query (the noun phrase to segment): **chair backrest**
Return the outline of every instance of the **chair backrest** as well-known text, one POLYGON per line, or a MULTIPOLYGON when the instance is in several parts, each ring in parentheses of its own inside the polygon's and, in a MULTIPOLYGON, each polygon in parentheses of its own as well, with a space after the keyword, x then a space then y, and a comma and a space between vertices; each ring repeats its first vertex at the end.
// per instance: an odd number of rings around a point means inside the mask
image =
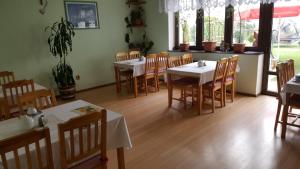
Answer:
POLYGON ((295 75, 294 60, 292 59, 290 59, 286 61, 287 63, 286 68, 287 68, 286 72, 287 74, 287 78, 288 80, 292 79, 295 75))
POLYGON ((53 107, 57 105, 57 102, 55 94, 53 90, 51 89, 42 89, 40 90, 36 90, 35 92, 37 99, 38 103, 37 101, 38 107, 39 109, 43 109, 53 107))
POLYGON ((169 57, 168 53, 162 53, 161 51, 161 53, 157 55, 157 62, 158 70, 161 71, 165 71, 169 66, 169 60, 168 62, 169 57))
POLYGON ((26 93, 34 91, 34 84, 33 80, 18 80, 13 82, 12 82, 2 85, 3 95, 4 93, 4 98, 7 102, 7 103, 9 110, 12 108, 18 107, 19 100, 18 102, 18 100, 20 96, 26 93))
POLYGON ((223 82, 224 80, 226 70, 227 66, 228 60, 227 58, 224 58, 220 59, 218 62, 217 60, 216 68, 214 74, 213 82, 214 84, 219 81, 223 82))
POLYGON ((101 157, 101 160, 105 161, 107 160, 106 147, 106 135, 107 131, 106 120, 107 113, 104 109, 99 112, 91 112, 85 115, 73 118, 66 122, 58 125, 59 135, 60 154, 61 166, 62 169, 66 169, 71 165, 96 153, 100 153, 101 157), (71 144, 66 147, 67 142, 71 144), (100 139, 99 136, 99 127, 100 129, 100 139))
POLYGON ((0 121, 3 120, 7 119, 8 117, 9 119, 10 114, 9 116, 9 112, 8 108, 7 103, 4 99, 0 99, 0 121))
POLYGON ((20 161, 20 158, 18 152, 19 149, 25 149, 26 159, 27 168, 33 168, 33 162, 35 162, 36 160, 39 169, 54 169, 51 144, 49 129, 47 128, 43 128, 41 129, 34 129, 20 135, 15 136, 4 140, 0 140, 0 153, 4 169, 8 169, 12 167, 8 164, 7 160, 6 153, 13 153, 16 169, 20 169, 25 167, 24 165, 25 161, 20 161), (32 150, 32 149, 28 147, 33 147, 33 144, 35 149, 32 150), (45 156, 47 160, 42 160, 45 156), (43 143, 39 141, 44 141, 44 144, 40 144, 43 143), (44 150, 46 151, 42 151, 42 147, 44 150), (44 161, 45 164, 43 164, 43 161, 44 161), (45 155, 42 154, 45 153, 45 155))
MULTIPOLYGON (((285 62, 283 63, 278 63, 276 67, 277 81, 277 88, 278 96, 280 96, 280 94, 282 90, 282 89, 287 82, 288 81, 287 74, 287 63, 285 62)), ((279 99, 282 97, 278 97, 279 99)))
POLYGON ((129 58, 128 53, 126 52, 118 52, 115 57, 115 58, 117 62, 120 61, 128 60, 129 58))
POLYGON ((28 107, 35 107, 35 108, 40 110, 56 106, 57 104, 56 98, 53 90, 45 89, 40 89, 42 90, 32 91, 34 92, 29 92, 19 96, 18 102, 19 102, 18 104, 21 114, 26 114, 25 111, 26 111, 28 107))
POLYGON ((140 58, 140 51, 130 51, 129 54, 129 59, 135 59, 140 58))
POLYGON ((239 58, 238 55, 235 55, 233 56, 228 59, 228 63, 225 75, 225 76, 224 80, 225 79, 229 77, 233 78, 234 79, 235 79, 236 71, 236 70, 238 63, 239 58))
POLYGON ((193 62, 193 58, 191 53, 187 53, 183 55, 182 58, 182 64, 185 65, 183 64, 188 64, 193 62))
POLYGON ((182 64, 181 62, 181 58, 176 56, 172 56, 170 57, 169 58, 169 68, 174 67, 181 66, 182 64))
POLYGON ((145 69, 145 74, 154 73, 156 72, 157 68, 157 54, 149 54, 146 56, 145 69))
POLYGON ((1 72, 0 73, 0 85, 1 85, 11 82, 15 81, 14 73, 12 72, 7 71, 3 71, 1 72))

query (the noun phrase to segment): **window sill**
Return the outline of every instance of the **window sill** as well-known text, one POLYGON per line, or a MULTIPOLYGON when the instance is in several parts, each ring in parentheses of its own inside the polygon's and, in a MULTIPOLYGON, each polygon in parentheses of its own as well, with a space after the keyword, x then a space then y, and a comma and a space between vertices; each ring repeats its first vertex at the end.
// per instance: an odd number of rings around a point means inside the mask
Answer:
POLYGON ((176 50, 169 50, 169 52, 173 52, 186 53, 209 53, 224 54, 237 54, 252 55, 257 55, 264 54, 263 52, 251 51, 247 51, 243 53, 236 53, 232 51, 226 52, 219 51, 211 52, 207 52, 203 50, 191 50, 183 52, 184 51, 176 50))

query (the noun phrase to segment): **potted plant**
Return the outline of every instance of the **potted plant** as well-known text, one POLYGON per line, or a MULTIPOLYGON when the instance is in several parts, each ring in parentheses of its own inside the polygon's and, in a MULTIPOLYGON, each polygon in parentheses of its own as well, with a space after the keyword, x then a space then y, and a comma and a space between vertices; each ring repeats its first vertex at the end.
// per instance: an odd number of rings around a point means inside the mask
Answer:
POLYGON ((53 67, 52 71, 54 78, 59 90, 61 98, 64 99, 70 99, 75 97, 76 88, 75 87, 75 80, 74 80, 72 67, 66 61, 66 57, 68 53, 72 51, 72 38, 73 38, 75 34, 74 30, 74 26, 69 22, 63 18, 62 17, 60 22, 56 22, 51 26, 46 27, 46 31, 48 30, 50 34, 48 38, 48 42, 50 50, 50 51, 54 57, 55 57, 59 56, 59 60, 58 64, 53 67))
POLYGON ((130 15, 131 25, 134 26, 143 26, 144 24, 143 17, 144 13, 144 9, 141 7, 137 8, 139 9, 133 10, 131 11, 130 15))
POLYGON ((188 51, 189 49, 189 28, 188 24, 186 20, 184 20, 182 24, 183 39, 183 43, 181 44, 180 45, 180 50, 183 51, 188 51))
POLYGON ((211 33, 211 20, 210 11, 210 7, 208 7, 208 37, 207 41, 203 41, 202 44, 203 47, 205 51, 210 52, 214 52, 216 48, 216 42, 212 40, 211 35, 212 31, 211 33))
POLYGON ((238 39, 238 43, 233 44, 233 48, 234 52, 239 53, 244 53, 245 49, 245 45, 246 44, 242 43, 242 22, 240 10, 240 6, 238 6, 239 22, 239 30, 238 39))

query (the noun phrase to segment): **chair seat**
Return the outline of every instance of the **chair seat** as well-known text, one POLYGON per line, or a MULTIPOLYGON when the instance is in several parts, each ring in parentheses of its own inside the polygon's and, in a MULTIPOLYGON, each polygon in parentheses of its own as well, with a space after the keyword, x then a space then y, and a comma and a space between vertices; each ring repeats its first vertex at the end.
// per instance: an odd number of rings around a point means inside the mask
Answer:
POLYGON ((74 166, 69 169, 99 169, 106 168, 103 166, 106 166, 107 160, 101 160, 100 155, 96 155, 98 156, 95 156, 89 159, 74 166))
POLYGON ((217 88, 221 88, 222 84, 222 82, 221 81, 217 81, 214 85, 213 82, 209 82, 203 85, 203 88, 206 89, 217 88))
POLYGON ((225 81, 226 84, 231 83, 232 83, 232 81, 236 80, 233 78, 235 77, 227 77, 225 81))

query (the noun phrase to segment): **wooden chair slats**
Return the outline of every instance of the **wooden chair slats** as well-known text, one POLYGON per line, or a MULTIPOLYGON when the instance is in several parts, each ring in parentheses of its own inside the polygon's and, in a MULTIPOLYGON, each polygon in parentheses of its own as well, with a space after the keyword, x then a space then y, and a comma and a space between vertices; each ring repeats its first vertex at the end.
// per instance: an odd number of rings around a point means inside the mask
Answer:
POLYGON ((290 59, 285 62, 287 62, 286 67, 286 75, 288 80, 292 79, 295 75, 294 60, 292 59, 290 59))
POLYGON ((191 53, 186 53, 188 54, 184 54, 181 58, 183 66, 184 64, 188 64, 193 62, 193 58, 191 53))
POLYGON ((127 52, 118 52, 115 57, 115 59, 117 62, 120 61, 128 60, 129 58, 129 56, 127 52))
POLYGON ((82 162, 83 159, 89 158, 93 155, 94 156, 98 156, 100 152, 100 161, 98 158, 97 165, 103 166, 101 167, 106 168, 107 157, 106 148, 106 139, 107 139, 106 135, 107 131, 106 120, 106 110, 101 110, 101 112, 90 112, 85 115, 73 118, 66 122, 58 125, 59 135, 60 154, 61 164, 61 168, 65 169, 71 166, 76 162, 80 162, 79 166, 84 166, 86 162, 89 162, 89 160, 82 162), (67 143, 69 139, 70 143, 70 148, 69 153, 66 145, 66 141, 67 143), (70 133, 70 138, 67 137, 67 133, 70 133), (91 143, 92 138, 94 140, 94 144, 91 143), (79 148, 77 153, 75 146, 79 148), (99 127, 100 129, 100 139, 99 136, 99 127), (102 123, 99 126, 99 121, 102 123), (94 131, 94 138, 92 136, 94 131), (87 141, 86 145, 84 141, 87 141), (75 141, 77 139, 80 141, 75 141))
POLYGON ((7 84, 7 83, 15 81, 14 73, 13 72, 5 71, 1 71, 0 74, 0 85, 7 84))
POLYGON ((224 79, 223 86, 224 84, 223 89, 224 97, 223 102, 224 100, 224 107, 226 104, 227 86, 229 86, 231 87, 231 91, 230 95, 231 97, 231 101, 233 102, 235 95, 236 73, 236 71, 238 63, 239 57, 236 55, 233 56, 229 58, 227 67, 224 79))
POLYGON ((3 120, 8 119, 10 115, 9 116, 9 111, 7 103, 5 100, 6 99, 0 98, 0 121, 3 120))
POLYGON ((143 79, 145 87, 146 95, 148 94, 148 81, 149 79, 153 79, 154 81, 155 91, 158 91, 158 84, 157 67, 157 55, 155 54, 149 54, 146 56, 145 69, 145 74, 143 75, 143 79))
POLYGON ((182 65, 181 60, 181 58, 176 56, 173 56, 169 57, 169 65, 168 63, 169 67, 169 68, 174 67, 181 66, 182 65))
POLYGON ((223 102, 224 96, 223 84, 227 66, 228 60, 227 58, 222 58, 217 62, 214 74, 213 81, 208 83, 203 86, 203 92, 204 97, 212 98, 211 99, 211 104, 213 114, 215 111, 215 102, 217 91, 220 93, 220 97, 219 99, 221 106, 222 107, 223 107, 224 101, 223 102), (207 91, 208 95, 205 95, 207 91))
POLYGON ((9 111, 13 110, 11 109, 19 108, 19 104, 18 106, 19 101, 18 101, 20 96, 25 94, 26 93, 34 91, 34 84, 33 80, 18 80, 13 82, 12 82, 2 85, 3 93, 5 101, 6 100, 8 107, 9 111))
POLYGON ((6 155, 7 153, 12 152, 14 156, 14 159, 15 165, 17 169, 21 169, 21 165, 19 155, 18 153, 18 149, 24 148, 25 150, 27 168, 32 168, 32 154, 34 154, 30 151, 35 151, 37 156, 38 164, 40 169, 54 169, 53 161, 51 144, 50 139, 50 133, 48 128, 43 128, 41 129, 35 129, 19 135, 3 140, 0 141, 0 153, 4 169, 7 169, 11 166, 8 166, 6 155), (45 153, 44 157, 46 157, 46 164, 42 164, 42 157, 41 148, 39 143, 41 140, 45 143, 43 148, 45 149, 45 153), (31 150, 29 149, 29 145, 31 145, 34 144, 36 148, 35 150, 31 150))
POLYGON ((129 54, 129 59, 136 59, 140 58, 141 54, 140 55, 140 51, 130 51, 129 54))

